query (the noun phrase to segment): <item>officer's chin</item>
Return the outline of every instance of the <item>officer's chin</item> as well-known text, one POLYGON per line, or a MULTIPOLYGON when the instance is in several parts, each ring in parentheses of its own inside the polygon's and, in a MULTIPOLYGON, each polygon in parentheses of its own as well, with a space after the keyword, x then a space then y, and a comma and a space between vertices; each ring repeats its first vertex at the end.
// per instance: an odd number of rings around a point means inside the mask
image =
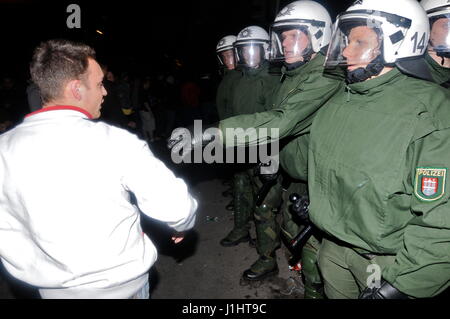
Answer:
POLYGON ((361 64, 357 65, 348 65, 347 68, 348 71, 352 71, 357 69, 360 68, 364 68, 368 65, 364 65, 361 64))
POLYGON ((302 59, 297 56, 294 57, 286 58, 285 61, 287 64, 291 64, 296 63, 302 61, 302 59))

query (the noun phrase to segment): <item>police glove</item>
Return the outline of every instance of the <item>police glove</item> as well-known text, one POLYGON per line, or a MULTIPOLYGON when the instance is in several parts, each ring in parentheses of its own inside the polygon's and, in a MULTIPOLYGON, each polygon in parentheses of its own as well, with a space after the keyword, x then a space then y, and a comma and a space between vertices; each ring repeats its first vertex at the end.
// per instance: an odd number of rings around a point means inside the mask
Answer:
POLYGON ((173 130, 170 137, 167 142, 167 146, 171 151, 172 153, 179 154, 181 150, 182 152, 181 156, 183 157, 195 148, 200 147, 206 145, 215 139, 216 136, 220 136, 220 132, 218 128, 218 123, 217 123, 203 127, 200 124, 200 127, 192 126, 185 128, 177 128, 173 130))
POLYGON ((278 179, 278 174, 279 162, 278 158, 274 156, 274 157, 269 158, 271 159, 265 163, 259 163, 258 166, 259 171, 257 173, 261 182, 264 184, 273 182, 278 179))
POLYGON ((400 291, 394 287, 389 283, 383 279, 382 278, 381 283, 379 288, 370 288, 368 287, 360 294, 359 299, 408 299, 408 296, 400 291))

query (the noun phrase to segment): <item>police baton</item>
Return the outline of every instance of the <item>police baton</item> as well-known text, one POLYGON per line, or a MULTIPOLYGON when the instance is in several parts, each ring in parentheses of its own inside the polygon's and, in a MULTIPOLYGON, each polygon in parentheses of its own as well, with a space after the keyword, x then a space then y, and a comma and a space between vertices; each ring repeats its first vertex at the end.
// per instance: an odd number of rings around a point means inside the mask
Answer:
POLYGON ((302 197, 295 193, 294 193, 289 196, 289 200, 293 203, 290 207, 291 212, 299 216, 302 221, 306 224, 306 227, 290 241, 290 250, 293 254, 287 263, 291 266, 295 266, 301 258, 301 250, 311 236, 313 232, 313 227, 308 218, 309 206, 309 201, 306 196, 302 197))
POLYGON ((276 177, 272 180, 266 180, 263 184, 263 185, 258 192, 256 196, 256 205, 257 207, 261 206, 261 205, 271 189, 276 183, 277 182, 277 178, 276 177))

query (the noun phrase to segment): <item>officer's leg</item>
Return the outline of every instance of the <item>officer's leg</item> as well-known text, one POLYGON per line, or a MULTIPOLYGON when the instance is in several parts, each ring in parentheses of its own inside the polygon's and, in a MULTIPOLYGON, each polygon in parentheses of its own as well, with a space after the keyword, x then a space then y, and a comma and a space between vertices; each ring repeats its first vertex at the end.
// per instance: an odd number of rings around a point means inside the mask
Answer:
POLYGON ((321 243, 321 242, 317 237, 313 235, 309 239, 302 250, 301 257, 301 261, 303 278, 305 290, 304 299, 324 299, 323 283, 317 262, 318 257, 318 253, 321 243))
POLYGON ((372 256, 374 257, 363 256, 354 251, 348 260, 349 268, 357 282, 360 292, 370 285, 376 286, 380 282, 381 278, 381 273, 383 268, 392 264, 395 262, 395 256, 372 256))
POLYGON ((290 211, 290 204, 289 197, 292 193, 296 193, 300 195, 306 192, 306 188, 304 184, 298 183, 291 183, 288 189, 282 189, 282 199, 283 203, 281 208, 282 216, 281 230, 282 234, 286 239, 290 241, 301 231, 303 227, 296 222, 293 217, 290 211))
POLYGON ((347 262, 347 260, 350 248, 344 247, 324 238, 319 251, 318 262, 319 267, 324 283, 324 288, 326 296, 331 299, 356 299, 359 295, 359 288, 353 275, 349 269, 347 262))
MULTIPOLYGON (((259 257, 257 261, 248 269, 244 271, 243 278, 249 280, 261 280, 278 273, 275 250, 280 246, 279 226, 276 220, 276 212, 281 203, 281 186, 279 182, 273 186, 260 206, 255 207, 254 213, 256 234, 256 246, 259 257)), ((255 190, 261 189, 262 185, 257 175, 253 177, 253 185, 255 190)))
POLYGON ((220 241, 220 244, 225 247, 234 246, 242 242, 247 242, 250 240, 249 229, 249 220, 253 205, 253 195, 251 181, 246 171, 235 174, 233 179, 234 189, 234 228, 225 238, 220 241))
MULTIPOLYGON (((301 253, 301 260, 303 281, 305 289, 304 299, 320 299, 324 298, 323 287, 323 283, 317 263, 317 257, 320 244, 319 237, 313 235, 304 246, 301 253)), ((298 234, 302 231, 305 226, 296 221, 289 208, 290 204, 289 199, 290 194, 295 193, 299 194, 301 196, 307 194, 307 184, 299 182, 301 183, 291 183, 287 190, 283 189, 282 228, 282 233, 289 242, 298 234)))

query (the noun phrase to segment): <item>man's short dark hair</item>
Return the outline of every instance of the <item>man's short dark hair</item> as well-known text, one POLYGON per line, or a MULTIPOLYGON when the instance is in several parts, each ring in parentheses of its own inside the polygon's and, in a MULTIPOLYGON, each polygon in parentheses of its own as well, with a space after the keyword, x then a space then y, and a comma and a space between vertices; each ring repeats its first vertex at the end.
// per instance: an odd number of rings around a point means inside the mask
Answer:
POLYGON ((89 58, 95 59, 95 51, 87 45, 66 40, 49 40, 42 43, 35 49, 30 66, 31 77, 34 83, 39 87, 43 103, 46 103, 60 97, 63 87, 68 80, 81 79, 82 75, 86 73, 88 66, 89 58))

